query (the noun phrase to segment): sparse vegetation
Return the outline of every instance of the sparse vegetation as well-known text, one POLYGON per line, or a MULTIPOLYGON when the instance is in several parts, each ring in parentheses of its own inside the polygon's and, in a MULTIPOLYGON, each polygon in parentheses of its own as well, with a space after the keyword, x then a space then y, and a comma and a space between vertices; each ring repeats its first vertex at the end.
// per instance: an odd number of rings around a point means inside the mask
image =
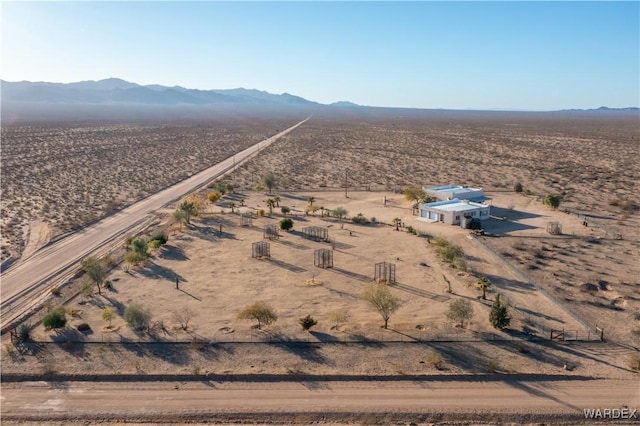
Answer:
POLYGON ((115 317, 116 315, 116 309, 113 307, 104 307, 101 312, 101 316, 103 320, 108 322, 108 326, 111 327, 112 321, 115 317))
POLYGON ((524 189, 523 185, 519 182, 517 182, 514 186, 514 192, 518 193, 522 193, 524 189))
POLYGON ((269 194, 271 194, 273 189, 278 187, 278 180, 274 173, 270 172, 263 177, 263 181, 264 185, 268 190, 269 194))
POLYGON ((343 324, 347 322, 349 318, 349 315, 347 311, 343 310, 338 310, 331 312, 329 315, 329 321, 334 324, 333 328, 337 329, 343 324))

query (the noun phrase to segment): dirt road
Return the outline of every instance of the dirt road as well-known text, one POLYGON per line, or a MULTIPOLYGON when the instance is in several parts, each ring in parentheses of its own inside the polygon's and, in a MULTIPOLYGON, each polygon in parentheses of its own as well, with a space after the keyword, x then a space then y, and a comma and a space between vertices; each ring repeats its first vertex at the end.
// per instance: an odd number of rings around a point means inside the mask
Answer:
POLYGON ((2 274, 0 287, 2 295, 1 310, 2 333, 6 331, 7 326, 23 313, 30 309, 47 289, 76 272, 78 261, 93 253, 99 253, 118 243, 134 230, 148 221, 151 213, 220 176, 254 155, 262 149, 306 122, 309 118, 265 140, 260 142, 213 166, 161 191, 95 224, 85 228, 41 249, 29 258, 13 266, 2 274))
POLYGON ((259 412, 268 421, 269 415, 288 413, 322 413, 335 421, 339 413, 406 414, 445 413, 445 418, 482 418, 487 415, 502 416, 527 416, 531 419, 561 418, 579 422, 585 420, 584 409, 629 409, 629 413, 640 407, 640 388, 637 380, 590 380, 532 381, 507 378, 503 380, 477 381, 479 380, 392 382, 273 382, 269 383, 243 382, 154 382, 118 383, 52 382, 5 383, 2 387, 2 420, 35 419, 132 419, 152 421, 163 416, 189 415, 201 418, 234 413, 241 418, 241 413, 255 415, 259 412))

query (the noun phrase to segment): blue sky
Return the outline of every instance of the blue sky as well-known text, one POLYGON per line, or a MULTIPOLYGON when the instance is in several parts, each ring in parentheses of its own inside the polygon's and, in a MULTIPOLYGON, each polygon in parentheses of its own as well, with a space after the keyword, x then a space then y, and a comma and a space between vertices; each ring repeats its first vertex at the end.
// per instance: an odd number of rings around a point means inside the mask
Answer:
POLYGON ((2 59, 0 77, 5 80, 68 82, 116 77, 142 84, 158 84, 201 89, 254 88, 275 93, 287 92, 326 104, 344 99, 363 105, 394 107, 551 110, 555 109, 640 106, 640 2, 244 2, 2 2, 2 59))

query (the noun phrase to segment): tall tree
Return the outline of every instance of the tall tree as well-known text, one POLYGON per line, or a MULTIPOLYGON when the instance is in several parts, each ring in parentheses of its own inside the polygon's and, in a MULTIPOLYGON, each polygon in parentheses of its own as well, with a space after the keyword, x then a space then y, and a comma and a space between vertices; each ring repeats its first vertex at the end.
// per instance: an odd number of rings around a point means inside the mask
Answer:
POLYGON ((273 189, 277 187, 278 181, 276 175, 271 172, 270 172, 264 176, 263 181, 264 185, 268 188, 269 194, 271 194, 273 189))
POLYGON ((392 295, 387 285, 383 284, 371 283, 365 287, 362 294, 362 298, 378 311, 378 312, 382 317, 384 321, 384 328, 388 329, 388 321, 393 313, 401 306, 401 300, 396 296, 392 295))
POLYGON ((497 294, 494 302, 492 305, 489 317, 489 320, 493 327, 501 330, 509 326, 511 318, 508 310, 508 306, 502 299, 501 295, 497 294))

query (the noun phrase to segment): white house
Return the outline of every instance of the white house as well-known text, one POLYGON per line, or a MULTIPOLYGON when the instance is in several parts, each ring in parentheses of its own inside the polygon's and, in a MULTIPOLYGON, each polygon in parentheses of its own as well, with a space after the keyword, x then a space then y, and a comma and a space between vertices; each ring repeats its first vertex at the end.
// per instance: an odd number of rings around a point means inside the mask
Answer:
POLYGON ((469 200, 477 202, 488 200, 489 198, 484 195, 482 188, 473 188, 471 187, 451 184, 447 185, 434 187, 422 187, 426 194, 434 197, 438 200, 451 200, 455 199, 464 200, 469 200))
POLYGON ((472 201, 455 199, 423 204, 419 204, 419 216, 423 219, 433 221, 437 221, 453 225, 461 224, 466 218, 484 220, 490 218, 490 206, 485 204, 477 203, 472 201))

